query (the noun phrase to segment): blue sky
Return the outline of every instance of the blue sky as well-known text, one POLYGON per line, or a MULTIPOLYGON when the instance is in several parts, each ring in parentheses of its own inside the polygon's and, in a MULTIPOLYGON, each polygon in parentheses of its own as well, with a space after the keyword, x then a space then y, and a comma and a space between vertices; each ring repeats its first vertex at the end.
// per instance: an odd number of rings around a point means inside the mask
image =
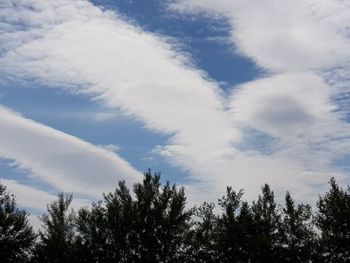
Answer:
POLYGON ((288 188, 299 201, 314 202, 320 192, 325 191, 330 176, 336 176, 342 184, 348 184, 350 135, 348 104, 350 41, 348 28, 350 5, 342 1, 290 0, 262 2, 237 0, 208 1, 204 0, 134 1, 130 0, 60 1, 0 0, 0 75, 0 127, 2 134, 0 141, 0 178, 18 198, 20 205, 29 209, 35 215, 40 214, 59 191, 74 192, 76 208, 99 198, 101 192, 110 191, 118 180, 125 179, 131 184, 140 180, 142 172, 149 168, 163 173, 163 179, 186 186, 190 204, 219 198, 227 185, 246 189, 246 199, 253 199, 264 182, 270 183, 280 198, 288 188))

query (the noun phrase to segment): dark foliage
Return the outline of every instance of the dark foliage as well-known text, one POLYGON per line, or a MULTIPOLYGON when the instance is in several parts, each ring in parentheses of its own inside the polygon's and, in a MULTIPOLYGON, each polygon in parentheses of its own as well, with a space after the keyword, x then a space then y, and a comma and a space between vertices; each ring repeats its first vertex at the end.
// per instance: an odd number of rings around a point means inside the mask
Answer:
POLYGON ((175 185, 171 186, 168 182, 161 188, 159 173, 152 175, 150 171, 145 173, 143 182, 134 185, 134 199, 123 180, 113 193, 105 194, 103 201, 93 205, 91 209, 84 208, 79 211, 77 221, 78 236, 77 245, 81 251, 80 262, 179 262, 184 256, 184 240, 189 229, 189 222, 192 212, 185 209, 186 199, 183 188, 177 189, 175 185))
POLYGON ((205 202, 198 207, 187 209, 184 189, 168 183, 161 185, 160 174, 148 171, 144 176, 143 181, 134 185, 132 192, 122 180, 113 192, 103 195, 103 200, 80 209, 77 214, 70 208, 72 194, 59 194, 57 200, 48 205, 47 213, 41 217, 43 227, 34 248, 33 244, 36 238, 27 222, 27 214, 16 207, 15 199, 6 192, 5 187, 0 185, 0 244, 1 262, 42 262, 94 262, 98 263, 121 262, 187 262, 191 263, 232 262, 350 262, 350 189, 344 190, 337 184, 333 177, 330 181, 330 190, 316 202, 318 210, 314 217, 310 205, 295 203, 289 192, 286 193, 284 207, 276 204, 273 192, 267 184, 262 187, 262 191, 258 198, 250 204, 242 200, 243 190, 236 192, 229 186, 225 195, 219 200, 217 205, 205 202))
POLYGON ((59 263, 66 263, 71 262, 71 258, 73 257, 74 229, 75 213, 69 209, 73 197, 72 194, 66 194, 60 193, 57 200, 48 205, 47 210, 48 214, 44 214, 41 218, 43 225, 43 230, 39 232, 40 240, 36 247, 34 262, 59 263))
POLYGON ((29 226, 27 217, 29 216, 25 211, 18 209, 16 204, 15 197, 11 195, 6 191, 6 187, 0 184, 0 261, 5 263, 10 262, 27 262, 31 255, 31 250, 34 244, 36 236, 33 231, 31 226, 29 226))
POLYGON ((200 263, 205 262, 218 262, 219 256, 217 241, 218 234, 217 231, 218 217, 214 213, 215 204, 211 203, 204 202, 200 207, 194 209, 194 214, 196 219, 192 221, 192 228, 188 232, 187 237, 185 240, 185 244, 187 249, 186 254, 186 258, 185 262, 196 262, 200 263))
POLYGON ((334 178, 330 179, 330 190, 322 198, 321 196, 317 203, 318 211, 316 224, 321 231, 322 235, 320 242, 321 253, 323 262, 350 262, 350 189, 344 190, 339 187, 334 178))
POLYGON ((262 195, 259 196, 257 201, 252 204, 253 223, 254 227, 253 235, 253 239, 255 250, 252 255, 253 262, 280 262, 279 251, 280 247, 278 226, 279 226, 281 220, 280 215, 277 210, 277 206, 274 197, 274 193, 270 189, 269 185, 265 184, 262 188, 262 195))
POLYGON ((284 262, 308 262, 316 260, 316 253, 317 248, 316 235, 314 231, 314 226, 312 220, 312 214, 311 207, 308 205, 300 204, 296 206, 289 192, 287 192, 285 198, 285 206, 283 209, 283 214, 279 232, 280 230, 280 241, 283 249, 280 251, 281 257, 284 262))

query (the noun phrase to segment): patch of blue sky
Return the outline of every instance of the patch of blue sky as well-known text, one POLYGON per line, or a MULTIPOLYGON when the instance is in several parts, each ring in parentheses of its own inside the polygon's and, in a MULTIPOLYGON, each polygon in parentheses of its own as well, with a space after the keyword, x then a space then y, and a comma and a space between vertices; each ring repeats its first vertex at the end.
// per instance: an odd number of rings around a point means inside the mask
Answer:
POLYGON ((344 92, 340 94, 339 94, 335 97, 333 97, 333 103, 336 105, 337 109, 337 110, 340 114, 341 119, 349 123, 350 121, 350 92, 344 92))
POLYGON ((337 169, 338 171, 339 169, 349 174, 350 172, 350 154, 346 154, 334 160, 333 161, 331 165, 337 169))
POLYGON ((260 131, 252 128, 245 128, 242 133, 243 135, 243 139, 241 144, 237 146, 236 146, 240 151, 247 152, 251 151, 255 152, 259 152, 260 154, 267 155, 271 155, 274 151, 274 147, 276 139, 263 132, 260 131))

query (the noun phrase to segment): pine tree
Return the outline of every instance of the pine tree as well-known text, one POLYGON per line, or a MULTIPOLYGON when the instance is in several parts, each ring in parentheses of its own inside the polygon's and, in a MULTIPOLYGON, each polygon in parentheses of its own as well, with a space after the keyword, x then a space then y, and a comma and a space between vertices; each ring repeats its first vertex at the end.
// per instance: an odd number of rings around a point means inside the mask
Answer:
POLYGON ((144 177, 143 183, 136 184, 134 185, 136 217, 136 231, 138 235, 138 248, 139 262, 178 262, 184 255, 183 241, 189 228, 189 221, 193 212, 185 209, 186 201, 186 197, 183 188, 177 189, 175 185, 171 186, 168 181, 161 189, 159 172, 153 175, 149 170, 144 177))
POLYGON ((313 229, 312 215, 311 206, 302 204, 295 206, 294 201, 288 191, 285 196, 285 206, 283 209, 283 216, 280 228, 280 236, 283 249, 281 252, 282 253, 281 258, 282 256, 284 262, 310 262, 313 258, 315 253, 316 247, 316 235, 313 229))
POLYGON ((254 223, 253 244, 256 249, 252 252, 251 256, 253 262, 281 262, 279 257, 280 253, 279 251, 280 245, 278 241, 279 237, 278 229, 280 222, 280 216, 277 210, 277 205, 274 199, 274 194, 271 190, 269 185, 265 184, 262 188, 262 195, 259 196, 257 201, 253 202, 252 209, 253 219, 254 223))
POLYGON ((243 225, 238 221, 239 214, 239 210, 241 203, 241 199, 243 195, 243 189, 238 192, 233 191, 231 187, 227 187, 227 191, 225 196, 219 199, 219 204, 223 210, 222 216, 218 218, 217 230, 218 234, 218 243, 219 257, 221 262, 243 262, 247 251, 244 250, 242 244, 246 233, 244 232, 243 225))
POLYGON ((91 209, 85 208, 79 211, 77 219, 77 228, 78 232, 76 245, 80 254, 78 262, 177 262, 184 257, 184 242, 189 226, 191 211, 185 210, 186 199, 183 187, 179 189, 174 185, 167 183, 161 188, 160 174, 153 174, 149 171, 145 173, 143 182, 134 185, 134 191, 135 197, 133 198, 124 181, 120 182, 114 192, 104 195, 104 200, 93 205, 91 209))
POLYGON ((43 229, 40 233, 40 242, 37 247, 36 252, 36 262, 59 263, 65 263, 72 262, 73 255, 74 233, 74 226, 75 214, 73 210, 69 209, 72 199, 72 194, 66 194, 60 193, 57 200, 48 205, 47 210, 48 214, 44 214, 41 218, 43 225, 43 229))
POLYGON ((318 203, 317 201, 318 213, 316 219, 316 224, 322 232, 322 235, 320 249, 320 253, 324 262, 350 262, 350 189, 344 190, 339 186, 334 178, 331 178, 330 182, 330 190, 322 197, 320 197, 318 203))
POLYGON ((81 262, 90 263, 97 262, 101 263, 103 262, 107 263, 113 261, 113 257, 115 256, 115 252, 111 245, 110 236, 111 236, 110 231, 108 227, 106 215, 106 208, 102 206, 102 201, 92 204, 91 208, 84 207, 79 210, 76 221, 77 235, 75 244, 76 250, 76 262, 81 262))
POLYGON ((250 255, 253 255, 256 249, 255 245, 253 241, 255 237, 255 231, 252 211, 250 206, 249 206, 248 202, 242 202, 237 220, 240 227, 240 231, 241 235, 240 238, 241 256, 240 258, 241 262, 247 262, 252 261, 252 256, 250 255))
POLYGON ((16 202, 15 197, 7 192, 6 187, 0 184, 0 261, 5 263, 10 262, 27 262, 27 261, 31 255, 31 250, 34 244, 36 237, 31 227, 28 222, 28 214, 24 210, 20 210, 17 206, 16 202))
POLYGON ((110 258, 117 262, 132 262, 135 258, 135 253, 136 235, 134 227, 135 219, 135 214, 133 201, 129 191, 124 181, 121 181, 116 189, 114 193, 110 193, 104 196, 105 210, 106 213, 105 218, 105 226, 108 230, 108 244, 112 249, 108 251, 110 258))

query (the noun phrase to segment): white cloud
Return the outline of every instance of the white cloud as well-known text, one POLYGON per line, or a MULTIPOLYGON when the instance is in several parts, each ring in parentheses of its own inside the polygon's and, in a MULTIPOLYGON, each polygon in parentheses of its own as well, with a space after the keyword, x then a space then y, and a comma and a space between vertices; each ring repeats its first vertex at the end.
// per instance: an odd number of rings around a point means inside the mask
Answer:
POLYGON ((120 146, 113 144, 109 144, 105 145, 100 145, 98 146, 112 152, 118 152, 121 148, 120 146))
POLYGON ((30 171, 31 176, 49 183, 57 189, 61 191, 80 193, 87 194, 91 196, 100 196, 102 192, 109 191, 119 180, 124 179, 131 183, 141 179, 141 174, 130 166, 129 164, 114 153, 93 145, 80 139, 25 118, 5 108, 0 107, 0 128, 1 132, 0 143, 0 158, 9 159, 14 161, 17 167, 30 171))
POLYGON ((308 72, 306 73, 294 73, 282 74, 254 81, 243 85, 232 95, 231 106, 232 116, 235 122, 240 125, 258 130, 274 138, 275 138, 275 153, 287 155, 291 158, 305 162, 310 167, 316 167, 320 169, 322 164, 326 167, 332 159, 347 153, 350 146, 350 128, 349 124, 341 120, 341 114, 336 111, 337 107, 331 100, 330 92, 331 88, 324 82, 322 78, 315 74, 308 72))
POLYGON ((298 202, 308 202, 315 205, 319 193, 325 192, 328 188, 328 183, 330 176, 335 176, 339 182, 348 181, 344 174, 324 169, 320 170, 307 170, 303 163, 292 159, 277 155, 269 156, 262 155, 257 152, 237 152, 234 158, 228 157, 199 165, 191 165, 198 181, 185 185, 190 204, 197 204, 205 201, 217 201, 217 198, 223 195, 227 185, 232 186, 235 190, 244 189, 245 194, 244 199, 250 201, 256 199, 257 195, 260 191, 261 187, 264 183, 268 183, 275 192, 278 201, 283 202, 283 198, 286 191, 289 190, 298 202))
POLYGON ((71 119, 75 119, 87 121, 92 121, 98 123, 104 123, 114 121, 120 119, 121 115, 121 114, 115 111, 114 112, 108 111, 104 111, 100 110, 102 111, 65 111, 67 112, 61 111, 56 111, 52 113, 49 113, 49 115, 56 117, 66 118, 71 119))
POLYGON ((221 0, 217 1, 205 0, 178 0, 170 7, 181 12, 192 13, 205 13, 210 15, 223 16, 229 20, 232 26, 232 40, 238 51, 254 60, 260 66, 266 69, 276 71, 297 71, 313 69, 322 69, 341 65, 349 61, 350 47, 348 25, 350 21, 350 5, 346 1, 336 0, 332 1, 326 0, 269 0, 265 1, 245 0, 221 0))

